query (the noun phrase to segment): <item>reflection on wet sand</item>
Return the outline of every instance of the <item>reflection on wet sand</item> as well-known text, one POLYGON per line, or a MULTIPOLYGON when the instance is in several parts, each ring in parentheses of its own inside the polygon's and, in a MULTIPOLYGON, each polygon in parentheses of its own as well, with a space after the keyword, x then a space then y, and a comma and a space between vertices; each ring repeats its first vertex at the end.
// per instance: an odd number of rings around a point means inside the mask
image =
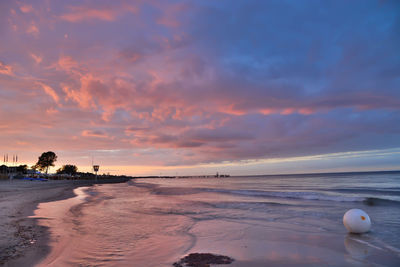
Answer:
POLYGON ((357 260, 361 260, 366 258, 371 253, 372 247, 368 245, 365 243, 369 238, 365 236, 353 234, 349 234, 345 237, 344 244, 345 248, 349 255, 353 258, 357 260))

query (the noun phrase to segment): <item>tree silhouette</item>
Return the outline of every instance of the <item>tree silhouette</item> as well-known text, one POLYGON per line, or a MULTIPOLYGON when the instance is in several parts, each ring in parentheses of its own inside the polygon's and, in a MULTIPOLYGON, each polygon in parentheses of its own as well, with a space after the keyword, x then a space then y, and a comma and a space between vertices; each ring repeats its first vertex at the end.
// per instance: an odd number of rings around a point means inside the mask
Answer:
POLYGON ((40 171, 46 170, 46 175, 48 172, 48 170, 50 166, 55 166, 54 163, 57 159, 57 157, 55 153, 51 151, 49 151, 47 152, 42 153, 42 155, 38 158, 38 162, 31 168, 36 169, 42 170, 40 171))
POLYGON ((26 174, 28 169, 28 166, 26 165, 21 165, 17 166, 17 172, 19 173, 26 174))
POLYGON ((77 173, 78 169, 75 165, 64 165, 59 169, 57 170, 57 174, 68 174, 73 175, 77 173))

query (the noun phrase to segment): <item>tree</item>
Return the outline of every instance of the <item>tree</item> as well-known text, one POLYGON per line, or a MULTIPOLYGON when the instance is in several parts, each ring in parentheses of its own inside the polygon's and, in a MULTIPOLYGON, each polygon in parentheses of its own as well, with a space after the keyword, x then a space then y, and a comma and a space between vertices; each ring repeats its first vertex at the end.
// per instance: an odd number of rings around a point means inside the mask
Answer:
POLYGON ((75 165, 63 165, 62 167, 57 170, 57 174, 68 174, 73 175, 77 173, 78 169, 75 165))
POLYGON ((8 167, 7 166, 3 164, 3 165, 0 166, 0 173, 3 174, 4 172, 4 174, 8 172, 8 167))
POLYGON ((34 169, 38 169, 41 171, 46 170, 46 175, 48 172, 48 170, 50 166, 55 166, 54 163, 57 159, 57 157, 55 153, 51 151, 47 151, 49 152, 45 152, 38 158, 38 162, 33 166, 31 167, 34 169))
POLYGON ((26 174, 27 172, 28 166, 26 165, 21 165, 17 166, 17 172, 19 173, 26 174))

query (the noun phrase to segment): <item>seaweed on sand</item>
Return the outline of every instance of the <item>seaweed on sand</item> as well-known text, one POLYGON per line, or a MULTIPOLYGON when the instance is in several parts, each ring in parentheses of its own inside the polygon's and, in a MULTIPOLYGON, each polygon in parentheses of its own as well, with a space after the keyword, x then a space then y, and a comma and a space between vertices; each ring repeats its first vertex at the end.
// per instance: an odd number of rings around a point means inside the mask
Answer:
POLYGON ((227 256, 220 255, 216 255, 209 253, 192 253, 187 256, 186 256, 179 261, 174 263, 173 266, 176 267, 210 267, 210 264, 229 264, 235 261, 231 258, 227 256))

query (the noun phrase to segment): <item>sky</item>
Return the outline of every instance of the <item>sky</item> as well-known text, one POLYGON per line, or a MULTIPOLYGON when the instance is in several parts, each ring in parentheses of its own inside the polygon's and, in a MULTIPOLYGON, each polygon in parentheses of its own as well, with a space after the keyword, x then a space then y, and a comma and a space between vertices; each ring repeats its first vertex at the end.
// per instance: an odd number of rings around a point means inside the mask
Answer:
POLYGON ((74 164, 82 171, 89 171, 93 161, 100 166, 100 173, 139 175, 175 175, 228 173, 232 175, 373 170, 400 170, 400 2, 387 0, 322 1, 194 0, 112 0, 59 0, 13 1, 0 1, 0 154, 17 155, 20 163, 33 165, 42 152, 53 151, 59 156, 53 171, 65 164, 74 164))

